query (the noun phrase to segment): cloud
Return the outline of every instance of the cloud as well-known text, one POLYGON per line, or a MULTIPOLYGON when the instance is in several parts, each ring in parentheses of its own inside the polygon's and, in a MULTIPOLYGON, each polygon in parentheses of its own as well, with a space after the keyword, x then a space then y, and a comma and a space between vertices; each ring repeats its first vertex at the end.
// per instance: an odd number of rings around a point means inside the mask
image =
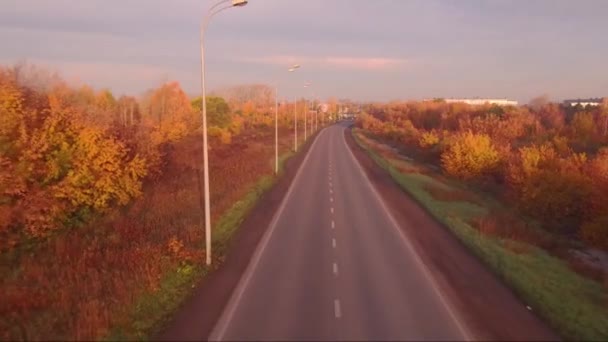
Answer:
POLYGON ((277 65, 285 65, 300 64, 303 66, 308 66, 328 68, 350 69, 359 70, 382 71, 395 70, 411 64, 410 60, 398 58, 376 57, 333 56, 324 56, 320 57, 306 56, 282 55, 273 55, 271 56, 236 58, 235 62, 258 64, 277 65))

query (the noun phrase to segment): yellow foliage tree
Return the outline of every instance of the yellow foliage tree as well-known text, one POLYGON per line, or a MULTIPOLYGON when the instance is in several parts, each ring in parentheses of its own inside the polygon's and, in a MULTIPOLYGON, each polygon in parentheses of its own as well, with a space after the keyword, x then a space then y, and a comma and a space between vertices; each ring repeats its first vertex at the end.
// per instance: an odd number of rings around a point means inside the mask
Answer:
POLYGON ((443 168, 447 174, 466 180, 488 175, 496 170, 500 162, 500 157, 489 136, 482 134, 475 134, 471 132, 465 132, 454 137, 451 143, 441 155, 441 160, 443 168))
POLYGON ((430 131, 431 132, 425 132, 421 134, 419 141, 419 145, 424 148, 427 148, 432 147, 438 144, 440 140, 439 136, 434 132, 430 131))

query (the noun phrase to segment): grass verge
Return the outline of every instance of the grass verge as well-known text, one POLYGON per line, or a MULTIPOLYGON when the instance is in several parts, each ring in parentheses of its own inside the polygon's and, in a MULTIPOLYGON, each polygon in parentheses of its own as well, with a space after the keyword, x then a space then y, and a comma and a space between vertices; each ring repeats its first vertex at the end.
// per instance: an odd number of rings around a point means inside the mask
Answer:
MULTIPOLYGON (((163 276, 157 290, 152 293, 147 293, 137 299, 130 317, 124 322, 116 326, 104 340, 112 341, 119 340, 145 340, 157 333, 160 327, 171 318, 184 300, 191 294, 192 290, 202 277, 221 265, 225 257, 231 239, 244 219, 263 194, 273 186, 278 178, 266 175, 261 177, 250 189, 243 198, 238 201, 219 218, 218 222, 214 223, 213 232, 214 260, 213 266, 209 268, 200 263, 184 262, 177 268, 163 276)), ((296 154, 290 151, 281 155, 279 161, 279 178, 283 174, 285 162, 296 154)))
MULTIPOLYGON (((531 244, 507 238, 486 234, 475 228, 474 222, 488 217, 491 209, 481 201, 437 199, 428 189, 441 189, 462 192, 464 187, 457 187, 454 183, 424 172, 422 166, 413 161, 407 161, 397 155, 384 150, 382 145, 366 137, 357 130, 353 130, 353 138, 371 157, 380 166, 389 172, 393 179, 433 216, 452 231, 464 244, 510 286, 537 314, 548 322, 563 338, 571 340, 608 340, 608 290, 602 283, 584 277, 571 270, 566 262, 531 244)), ((496 201, 491 201, 493 206, 497 206, 496 201)))

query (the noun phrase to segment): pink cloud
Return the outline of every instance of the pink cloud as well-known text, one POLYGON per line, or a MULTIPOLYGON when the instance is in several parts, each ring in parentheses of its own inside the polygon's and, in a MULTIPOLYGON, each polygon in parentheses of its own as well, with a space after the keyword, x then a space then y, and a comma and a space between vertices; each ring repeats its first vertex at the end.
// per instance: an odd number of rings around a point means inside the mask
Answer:
POLYGON ((344 57, 327 57, 324 62, 330 65, 338 67, 357 69, 378 70, 389 69, 393 69, 404 65, 407 61, 402 59, 388 58, 366 58, 344 57))
POLYGON ((300 64, 304 67, 309 66, 349 69, 370 70, 394 70, 409 64, 409 60, 396 58, 374 57, 331 56, 323 57, 283 55, 274 55, 270 56, 256 57, 237 58, 236 61, 241 62, 258 64, 279 65, 288 66, 294 64, 300 64))

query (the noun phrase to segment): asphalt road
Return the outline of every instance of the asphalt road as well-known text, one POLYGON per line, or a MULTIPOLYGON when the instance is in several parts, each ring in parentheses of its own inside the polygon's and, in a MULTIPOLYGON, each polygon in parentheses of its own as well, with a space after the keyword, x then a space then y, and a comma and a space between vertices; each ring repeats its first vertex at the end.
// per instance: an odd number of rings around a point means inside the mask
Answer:
POLYGON ((345 143, 342 125, 334 125, 321 132, 311 148, 237 287, 210 336, 210 340, 455 340, 472 339, 459 315, 439 289, 365 175, 345 143))

